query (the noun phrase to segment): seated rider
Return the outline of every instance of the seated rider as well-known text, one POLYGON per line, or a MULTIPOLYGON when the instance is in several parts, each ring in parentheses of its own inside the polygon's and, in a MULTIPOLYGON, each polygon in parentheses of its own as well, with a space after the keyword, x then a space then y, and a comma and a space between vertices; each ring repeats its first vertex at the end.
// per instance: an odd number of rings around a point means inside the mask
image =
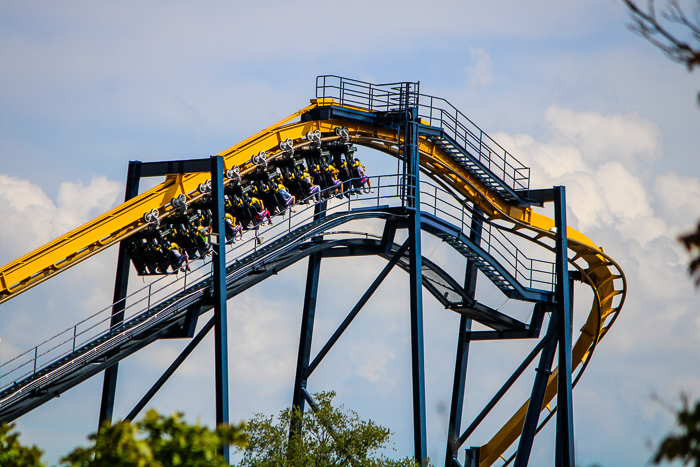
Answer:
POLYGON ((225 221, 226 237, 230 239, 229 243, 234 242, 237 236, 241 240, 243 239, 242 234, 242 226, 232 214, 226 212, 225 217, 225 221))
POLYGON ((345 196, 350 197, 351 184, 350 180, 352 179, 351 168, 348 164, 346 160, 343 160, 340 166, 338 178, 342 181, 342 191, 347 195, 345 196))
MULTIPOLYGON (((196 235, 198 242, 200 245, 204 255, 208 255, 211 251, 212 247, 209 242, 209 236, 212 231, 211 226, 207 225, 208 226, 200 225, 197 229, 197 235, 196 235)), ((202 218, 199 220, 203 220, 203 216, 202 218)))
POLYGON ((292 213, 297 212, 293 207, 296 200, 295 196, 291 195, 286 188, 282 181, 280 180, 277 186, 277 192, 281 195, 284 200, 286 207, 290 208, 292 213))
POLYGON ((267 218, 268 222, 268 225, 273 225, 269 211, 264 207, 263 201, 255 197, 251 197, 251 205, 256 212, 255 217, 257 221, 262 222, 267 218))
POLYGON ((302 180, 306 186, 307 190, 308 190, 309 196, 313 196, 313 198, 316 202, 320 201, 320 186, 314 184, 312 178, 306 170, 302 175, 302 180))
POLYGON ((172 242, 169 247, 169 253, 173 259, 174 266, 173 269, 175 273, 179 270, 183 272, 190 271, 189 264, 189 259, 187 253, 181 248, 176 243, 172 242))
POLYGON ((331 193, 334 195, 338 195, 338 197, 342 198, 342 195, 339 193, 342 193, 342 181, 338 179, 339 171, 331 164, 329 164, 326 169, 327 173, 331 175, 333 192, 331 193))
POLYGON ((354 167, 357 171, 358 175, 360 179, 359 183, 365 193, 373 192, 371 184, 371 180, 365 174, 365 167, 361 164, 359 159, 355 159, 354 167), (368 188, 363 187, 366 184, 368 188))

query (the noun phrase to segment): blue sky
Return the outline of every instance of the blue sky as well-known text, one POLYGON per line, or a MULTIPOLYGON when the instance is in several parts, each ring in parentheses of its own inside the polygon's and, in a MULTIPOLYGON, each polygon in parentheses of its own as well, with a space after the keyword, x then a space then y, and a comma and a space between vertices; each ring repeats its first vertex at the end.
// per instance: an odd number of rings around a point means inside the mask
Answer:
MULTIPOLYGON (((446 98, 532 169, 532 187, 567 185, 570 223, 596 241, 624 268, 629 281, 629 300, 574 393, 577 453, 580 465, 637 466, 650 459, 650 447, 672 428, 673 415, 651 397, 654 393, 675 405, 681 390, 700 397, 698 366, 700 323, 695 314, 698 295, 685 273, 686 255, 674 239, 700 218, 700 159, 697 155, 700 110, 695 103, 700 80, 625 28, 629 20, 621 1, 589 1, 399 2, 119 2, 0 2, 0 220, 0 264, 10 261, 110 208, 122 197, 127 161, 192 158, 217 153, 305 106, 313 96, 316 75, 333 74, 374 82, 421 81, 421 92, 446 98)), ((395 431, 396 449, 404 455, 411 453, 408 329, 405 298, 407 278, 393 272, 340 344, 328 367, 320 366, 310 390, 336 389, 339 401, 395 431)), ((290 402, 305 266, 299 264, 231 302, 232 419, 243 419, 255 412, 275 413, 290 402)), ((1 355, 6 358, 81 319, 110 301, 116 252, 108 251, 0 307, 1 355)), ((19 420, 24 439, 44 446, 51 462, 84 440, 96 426, 101 382, 96 377, 19 420)), ((439 464, 444 454, 444 406, 450 398, 456 317, 426 297, 426 323, 429 454, 439 464)), ((213 422, 213 344, 206 340, 152 403, 160 411, 184 410, 192 421, 213 422)), ((322 342, 382 268, 382 259, 324 262, 317 341, 322 342)), ((509 375, 529 343, 474 345, 464 417, 474 414, 509 375)), ((186 343, 164 341, 129 359, 120 369, 116 414, 123 417, 186 343)), ((532 456, 538 465, 552 463, 553 433, 551 426, 539 437, 532 456)), ((387 166, 380 155, 361 156, 371 172, 387 166)), ((497 422, 476 433, 473 445, 485 441, 497 422)), ((577 294, 577 309, 586 310, 586 291, 577 294)), ((487 286, 480 287, 485 300, 498 300, 487 286)), ((516 405, 524 399, 519 395, 505 405, 516 405)))

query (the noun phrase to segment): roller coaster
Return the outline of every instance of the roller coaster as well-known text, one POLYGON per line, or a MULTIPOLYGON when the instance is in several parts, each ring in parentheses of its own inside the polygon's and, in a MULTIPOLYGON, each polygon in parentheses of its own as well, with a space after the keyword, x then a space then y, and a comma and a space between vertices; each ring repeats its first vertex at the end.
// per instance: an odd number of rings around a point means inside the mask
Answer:
POLYGON ((191 338, 183 352, 126 418, 133 419, 209 331, 215 328, 217 423, 228 423, 226 301, 300 260, 309 261, 292 404, 302 410, 316 406, 306 387, 308 379, 394 267, 405 270, 409 275, 414 449, 417 461, 426 460, 426 427, 422 292, 427 290, 442 306, 460 315, 445 466, 528 465, 534 437, 549 420, 556 417, 556 465, 575 465, 571 390, 583 374, 597 346, 615 322, 625 300, 626 279, 618 264, 584 235, 567 226, 565 187, 531 189, 527 169, 446 100, 420 93, 419 83, 403 82, 377 85, 335 76, 319 76, 312 104, 223 152, 207 159, 129 163, 125 203, 0 269, 0 304, 113 245, 120 245, 113 303, 34 347, 1 363, 0 423, 12 421, 100 372, 105 372, 100 421, 111 420, 119 361, 162 338, 191 338), (374 255, 387 259, 387 264, 322 349, 312 358, 311 345, 322 258, 374 255), (537 344, 466 430, 462 424, 468 353, 472 341, 530 339, 537 344), (539 355, 531 395, 492 437, 467 450, 463 465, 457 452, 539 355), (508 298, 524 302, 533 309, 526 321, 488 306, 476 299, 476 276, 485 277, 508 298), (421 254, 421 236, 432 236, 465 260, 464 278, 456 279, 443 266, 421 254), (397 173, 367 177, 355 153, 358 146, 374 149, 398 159, 397 173), (589 285, 593 293, 592 307, 574 343, 572 332, 573 282, 589 285), (137 274, 154 277, 143 288, 129 292, 126 285, 132 264, 137 274), (140 178, 165 175, 165 182, 139 195, 140 178), (195 334, 199 317, 213 309, 215 315, 195 334), (547 203, 554 204, 554 220, 536 211, 547 203))

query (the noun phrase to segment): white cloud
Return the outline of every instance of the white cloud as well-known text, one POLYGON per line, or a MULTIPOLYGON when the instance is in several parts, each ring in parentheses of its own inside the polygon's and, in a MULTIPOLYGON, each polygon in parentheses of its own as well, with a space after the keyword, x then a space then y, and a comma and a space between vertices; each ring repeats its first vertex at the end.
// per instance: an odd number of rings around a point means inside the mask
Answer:
POLYGON ((700 182, 697 177, 681 175, 671 172, 663 174, 656 175, 653 187, 653 192, 657 201, 659 202, 659 211, 662 212, 665 219, 679 229, 685 230, 696 224, 698 218, 700 218, 700 182))
POLYGON ((0 174, 0 217, 3 221, 0 225, 0 242, 3 246, 0 258, 4 264, 54 239, 110 209, 123 191, 122 183, 108 180, 103 176, 95 176, 87 186, 82 182, 63 182, 60 186, 56 201, 51 200, 40 187, 27 180, 0 174))
MULTIPOLYGON (((546 135, 540 140, 535 140, 531 135, 523 134, 513 136, 497 133, 496 138, 518 158, 531 167, 533 178, 531 186, 543 187, 561 185, 567 186, 567 204, 574 217, 568 221, 576 228, 585 231, 595 228, 613 229, 622 234, 624 239, 634 239, 643 246, 661 236, 673 237, 673 233, 668 227, 663 215, 654 211, 650 198, 651 190, 645 187, 638 165, 647 163, 661 154, 661 132, 656 124, 633 113, 625 115, 604 115, 594 112, 579 112, 550 105, 545 112, 546 135)), ((688 185, 691 192, 694 186, 688 185)))
POLYGON ((387 370, 389 365, 393 362, 395 355, 394 351, 388 346, 386 342, 374 342, 360 341, 353 345, 351 352, 353 363, 358 365, 354 373, 373 383, 381 381, 384 388, 391 387, 395 381, 387 370))
POLYGON ((634 314, 635 318, 622 329, 612 329, 611 337, 620 332, 620 339, 609 339, 624 344, 625 348, 641 349, 646 344, 638 335, 665 329, 657 339, 662 346, 679 339, 673 337, 674 327, 682 322, 694 330, 698 323, 689 317, 691 308, 683 304, 694 299, 690 282, 685 271, 685 256, 676 239, 679 229, 695 221, 700 214, 700 179, 670 172, 648 179, 649 163, 662 154, 661 133, 656 124, 634 113, 623 115, 604 115, 594 112, 581 112, 550 106, 544 115, 548 130, 540 140, 526 134, 511 135, 499 134, 495 138, 531 168, 533 175, 532 186, 543 187, 565 185, 571 225, 589 236, 619 263, 627 275, 629 298, 622 315, 634 314))
POLYGON ((545 115, 545 122, 552 134, 553 141, 575 146, 581 153, 584 160, 589 163, 600 163, 606 161, 618 161, 627 164, 633 164, 640 160, 650 160, 661 156, 661 130, 658 125, 634 112, 624 115, 602 115, 596 112, 578 112, 552 105, 547 108, 545 115))
POLYGON ((471 86, 475 85, 482 86, 487 86, 493 81, 493 64, 490 56, 482 47, 471 47, 470 45, 469 50, 471 61, 470 65, 465 67, 465 71, 468 77, 468 82, 471 86))

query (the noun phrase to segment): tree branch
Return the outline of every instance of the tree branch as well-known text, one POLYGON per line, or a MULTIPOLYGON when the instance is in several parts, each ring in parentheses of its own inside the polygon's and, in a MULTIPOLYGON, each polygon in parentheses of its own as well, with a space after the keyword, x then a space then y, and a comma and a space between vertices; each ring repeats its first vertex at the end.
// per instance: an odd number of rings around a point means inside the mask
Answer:
POLYGON ((655 0, 648 0, 647 11, 641 10, 633 0, 623 0, 629 9, 633 23, 628 27, 635 33, 646 39, 662 51, 672 60, 686 65, 691 72, 695 66, 700 65, 700 21, 696 24, 689 20, 677 0, 668 0, 668 12, 663 12, 661 16, 669 23, 677 24, 685 28, 690 34, 693 41, 687 41, 678 37, 665 26, 660 23, 656 15, 655 0))

